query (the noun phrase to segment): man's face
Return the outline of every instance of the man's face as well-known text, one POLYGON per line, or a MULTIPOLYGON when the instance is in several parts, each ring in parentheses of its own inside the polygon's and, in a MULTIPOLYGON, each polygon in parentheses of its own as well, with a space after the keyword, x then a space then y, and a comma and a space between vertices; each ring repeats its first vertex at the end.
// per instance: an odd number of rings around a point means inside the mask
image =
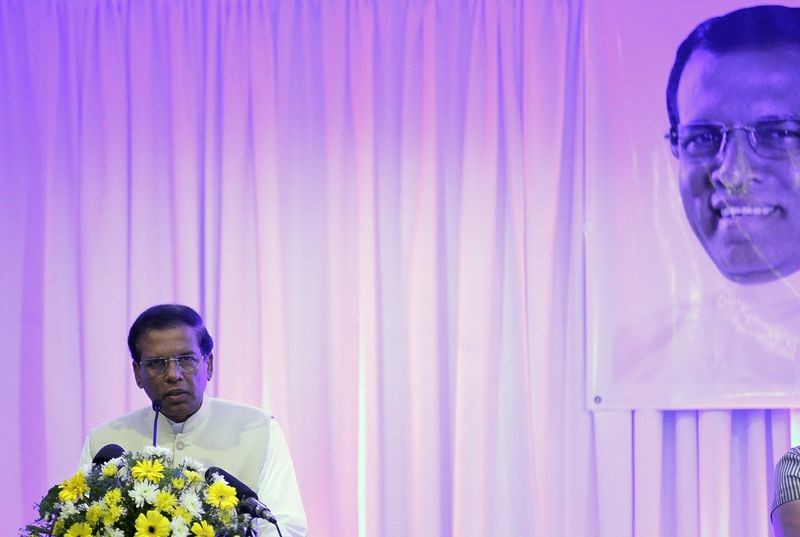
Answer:
MULTIPOLYGON (((192 373, 184 372, 174 361, 170 362, 163 374, 155 376, 139 363, 132 362, 137 385, 142 388, 151 400, 160 399, 162 403, 161 412, 171 420, 177 422, 183 422, 200 408, 206 386, 212 375, 213 369, 213 355, 209 355, 207 361, 201 360, 196 371, 192 373)), ((175 327, 148 331, 141 336, 137 344, 142 361, 155 358, 172 358, 180 355, 193 354, 199 357, 201 353, 195 328, 185 325, 180 325, 175 327)))
MULTIPOLYGON (((728 133, 727 145, 719 157, 698 161, 680 158, 680 192, 689 223, 710 257, 725 276, 740 283, 753 283, 775 279, 789 274, 800 268, 800 196, 798 191, 800 163, 789 158, 766 158, 757 154, 750 145, 747 131, 737 130, 728 133)), ((728 125, 751 125, 757 121, 800 117, 800 46, 788 46, 779 48, 736 51, 719 55, 703 50, 694 51, 681 77, 677 95, 677 104, 681 124, 712 122, 728 125)))

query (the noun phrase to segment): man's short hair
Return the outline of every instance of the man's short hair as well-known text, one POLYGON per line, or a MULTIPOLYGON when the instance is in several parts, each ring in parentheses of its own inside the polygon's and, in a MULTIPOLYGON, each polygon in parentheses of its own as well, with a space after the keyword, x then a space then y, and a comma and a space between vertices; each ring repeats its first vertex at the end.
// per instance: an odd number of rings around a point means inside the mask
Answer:
POLYGON ((741 49, 773 47, 784 45, 800 45, 800 8, 792 8, 776 5, 762 5, 740 9, 724 15, 708 19, 697 26, 681 44, 677 50, 675 60, 668 81, 666 96, 670 126, 673 130, 679 123, 677 104, 677 91, 683 70, 694 50, 703 49, 715 53, 723 53, 741 49))
POLYGON ((200 350, 205 355, 210 354, 213 348, 213 340, 206 328, 200 315, 190 307, 179 304, 160 304, 149 308, 140 314, 130 328, 128 339, 128 345, 133 361, 140 362, 141 355, 138 345, 139 340, 148 330, 162 330, 184 325, 194 328, 197 334, 200 350))

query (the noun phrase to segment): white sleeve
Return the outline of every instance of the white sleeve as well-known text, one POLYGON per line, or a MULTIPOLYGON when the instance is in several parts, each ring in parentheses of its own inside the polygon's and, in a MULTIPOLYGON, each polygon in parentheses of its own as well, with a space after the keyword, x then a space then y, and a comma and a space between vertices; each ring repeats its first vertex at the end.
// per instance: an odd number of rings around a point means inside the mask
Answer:
POLYGON ((93 458, 92 453, 91 455, 89 436, 87 436, 85 440, 83 448, 81 454, 78 467, 83 467, 86 465, 91 465, 93 458))
MULTIPOLYGON (((281 428, 275 419, 270 419, 269 442, 265 456, 265 461, 258 479, 256 492, 261 502, 265 504, 272 512, 277 520, 283 537, 306 537, 307 522, 291 458, 286 440, 281 428)), ((272 524, 267 523, 259 528, 259 535, 263 537, 270 536, 277 537, 278 533, 272 524)))

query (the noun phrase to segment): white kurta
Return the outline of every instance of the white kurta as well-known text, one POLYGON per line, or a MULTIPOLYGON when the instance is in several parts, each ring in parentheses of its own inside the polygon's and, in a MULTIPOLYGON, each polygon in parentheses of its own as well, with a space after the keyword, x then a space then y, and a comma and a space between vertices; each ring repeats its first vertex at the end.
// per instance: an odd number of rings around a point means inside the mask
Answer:
MULTIPOLYGON (((277 519, 284 537, 304 537, 306 533, 306 518, 286 440, 278 423, 257 408, 220 399, 205 397, 199 411, 182 423, 174 423, 163 416, 159 416, 157 446, 170 448, 174 455, 173 465, 190 456, 207 466, 220 467, 254 490, 262 503, 268 506, 277 519)), ((105 445, 117 444, 127 451, 138 450, 152 444, 154 411, 147 406, 91 430, 86 440, 81 457, 81 464, 90 464, 96 453, 105 445)), ((260 528, 260 536, 277 535, 273 525, 267 523, 260 528)))

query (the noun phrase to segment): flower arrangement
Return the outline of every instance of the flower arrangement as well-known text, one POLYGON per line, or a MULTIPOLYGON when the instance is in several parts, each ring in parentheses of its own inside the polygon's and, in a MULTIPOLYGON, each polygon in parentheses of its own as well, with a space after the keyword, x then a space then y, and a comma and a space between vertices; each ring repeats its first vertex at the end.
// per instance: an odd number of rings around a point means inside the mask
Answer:
POLYGON ((238 500, 235 489, 227 484, 222 476, 214 474, 210 484, 204 479, 205 469, 202 464, 189 458, 185 459, 176 466, 172 465, 172 451, 167 448, 147 446, 140 451, 127 452, 103 464, 84 469, 50 489, 38 505, 39 518, 21 532, 24 537, 54 536, 73 537, 201 537, 242 536, 249 531, 251 516, 237 513, 238 500))

